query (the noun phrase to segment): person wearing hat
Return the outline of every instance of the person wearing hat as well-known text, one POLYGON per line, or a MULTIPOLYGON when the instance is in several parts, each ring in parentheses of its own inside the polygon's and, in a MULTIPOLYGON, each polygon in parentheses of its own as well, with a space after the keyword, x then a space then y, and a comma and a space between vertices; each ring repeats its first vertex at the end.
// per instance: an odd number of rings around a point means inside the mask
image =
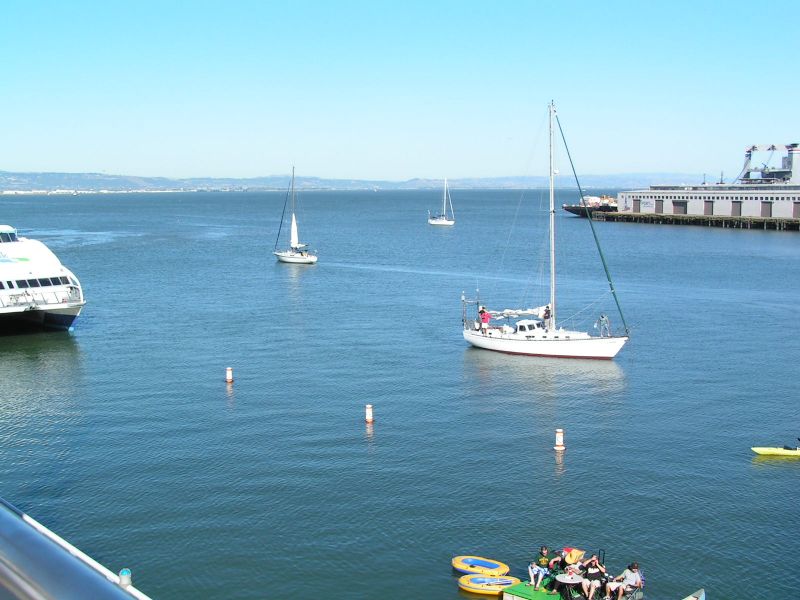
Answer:
POLYGON ((606 584, 606 600, 609 600, 616 591, 617 600, 622 600, 624 594, 637 588, 641 589, 643 586, 643 581, 639 570, 639 566, 637 562, 632 562, 622 574, 606 584))
POLYGON ((488 335, 488 328, 489 322, 491 318, 491 314, 487 311, 485 306, 481 306, 479 311, 479 315, 481 323, 481 331, 483 335, 488 335))

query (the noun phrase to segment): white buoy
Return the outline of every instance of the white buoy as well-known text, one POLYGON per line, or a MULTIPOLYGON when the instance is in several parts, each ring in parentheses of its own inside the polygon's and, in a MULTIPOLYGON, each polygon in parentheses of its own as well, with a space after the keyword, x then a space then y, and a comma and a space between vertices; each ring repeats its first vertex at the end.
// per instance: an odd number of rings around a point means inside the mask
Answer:
POLYGON ((226 372, 226 383, 233 383, 233 370, 231 367, 227 367, 226 372))
POLYGON ((128 587, 132 585, 132 571, 128 568, 123 568, 119 573, 119 585, 124 587, 128 587))
POLYGON ((554 450, 565 450, 564 439, 564 430, 560 428, 555 430, 555 443, 554 450))
POLYGON ((371 424, 374 422, 373 413, 373 405, 371 404, 367 404, 366 406, 365 417, 366 423, 371 424))

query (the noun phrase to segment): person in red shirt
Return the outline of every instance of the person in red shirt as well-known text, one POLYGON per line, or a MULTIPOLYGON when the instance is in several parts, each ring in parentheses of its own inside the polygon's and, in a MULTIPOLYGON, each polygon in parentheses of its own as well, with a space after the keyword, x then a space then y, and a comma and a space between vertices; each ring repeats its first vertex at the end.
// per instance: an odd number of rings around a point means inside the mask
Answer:
POLYGON ((491 318, 491 314, 486 310, 485 306, 482 306, 479 311, 479 314, 481 322, 481 331, 483 335, 487 335, 489 323, 491 318))

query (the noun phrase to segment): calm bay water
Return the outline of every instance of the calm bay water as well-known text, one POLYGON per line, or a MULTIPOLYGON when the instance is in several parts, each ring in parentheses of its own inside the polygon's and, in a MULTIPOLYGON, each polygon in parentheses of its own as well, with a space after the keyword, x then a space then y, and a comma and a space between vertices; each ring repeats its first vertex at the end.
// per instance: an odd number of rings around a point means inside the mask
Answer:
MULTIPOLYGON (((440 192, 323 192, 302 194, 299 233, 319 251, 320 263, 311 267, 277 264, 271 255, 285 194, 221 193, 2 197, 3 221, 48 244, 82 281, 89 302, 72 333, 1 337, 0 494, 113 570, 131 566, 136 587, 155 598, 462 598, 448 562, 455 554, 478 554, 504 560, 519 577, 539 544, 603 548, 612 572, 636 559, 646 574, 648 599, 680 598, 702 586, 712 599, 756 598, 782 558, 798 555, 800 461, 754 459, 749 446, 790 444, 800 433, 796 302, 800 277, 800 236, 790 233, 618 224, 596 224, 633 334, 615 362, 551 360, 500 355, 468 348, 461 338, 461 292, 476 293, 491 309, 544 303, 545 199, 541 191, 452 191, 458 225, 448 230, 426 225, 426 210, 439 207, 440 192), (552 449, 555 427, 565 428, 567 451, 559 462, 552 449), (375 426, 364 425, 364 404, 375 404, 375 426), (223 383, 227 366, 234 367, 235 384, 223 383)), ((559 214, 561 314, 595 319, 601 311, 614 315, 586 220, 559 214)), ((800 575, 789 566, 761 597, 795 597, 800 575)))

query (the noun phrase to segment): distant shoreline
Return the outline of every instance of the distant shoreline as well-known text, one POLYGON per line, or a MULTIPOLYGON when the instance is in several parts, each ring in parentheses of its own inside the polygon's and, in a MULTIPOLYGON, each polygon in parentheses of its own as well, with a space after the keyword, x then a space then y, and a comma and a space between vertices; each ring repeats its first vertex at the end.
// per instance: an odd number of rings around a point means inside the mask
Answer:
MULTIPOLYGON (((0 196, 54 195, 63 196, 127 194, 141 193, 158 194, 187 193, 285 193, 287 189, 275 188, 250 188, 246 189, 139 189, 117 190, 0 190, 0 196)), ((439 190, 439 188, 429 187, 421 187, 417 188, 378 188, 374 189, 358 188, 302 188, 298 190, 304 193, 319 192, 399 192, 439 190)), ((466 191, 479 191, 486 190, 497 191, 501 190, 510 191, 543 190, 548 188, 544 186, 512 187, 452 187, 453 190, 466 191)), ((582 186, 585 191, 601 189, 607 190, 624 189, 613 187, 602 187, 582 186)), ((563 186, 555 188, 559 190, 577 190, 577 186, 563 186)))
MULTIPOLYGON (((75 195, 82 194, 213 192, 261 192, 286 191, 289 185, 290 175, 281 175, 247 178, 188 178, 178 179, 90 173, 29 173, 0 171, 0 195, 35 194, 75 195)), ((314 191, 347 191, 442 190, 443 179, 415 178, 402 181, 346 179, 331 179, 307 176, 296 178, 296 189, 303 192, 314 191)), ((580 178, 581 187, 588 190, 639 189, 655 184, 678 185, 700 184, 703 175, 671 173, 628 173, 611 175, 585 175, 580 178)), ((543 176, 502 176, 479 178, 448 178, 451 190, 505 189, 510 190, 540 189, 548 187, 548 178, 543 176)), ((565 176, 560 179, 559 189, 575 189, 576 185, 570 177, 565 176)))

